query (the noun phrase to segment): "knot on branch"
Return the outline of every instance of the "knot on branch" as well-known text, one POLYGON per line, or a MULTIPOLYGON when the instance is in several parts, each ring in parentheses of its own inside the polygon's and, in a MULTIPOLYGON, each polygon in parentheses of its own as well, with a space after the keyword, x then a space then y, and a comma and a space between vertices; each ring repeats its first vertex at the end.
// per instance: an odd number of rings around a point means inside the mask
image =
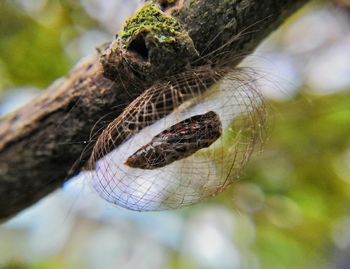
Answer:
POLYGON ((123 29, 118 35, 116 40, 111 43, 101 56, 100 60, 103 66, 104 74, 108 79, 115 80, 121 78, 127 75, 130 79, 130 70, 138 77, 146 80, 150 80, 171 74, 187 65, 198 56, 198 54, 191 39, 188 34, 178 22, 176 19, 163 12, 158 4, 151 3, 147 3, 136 15, 128 20, 123 29))

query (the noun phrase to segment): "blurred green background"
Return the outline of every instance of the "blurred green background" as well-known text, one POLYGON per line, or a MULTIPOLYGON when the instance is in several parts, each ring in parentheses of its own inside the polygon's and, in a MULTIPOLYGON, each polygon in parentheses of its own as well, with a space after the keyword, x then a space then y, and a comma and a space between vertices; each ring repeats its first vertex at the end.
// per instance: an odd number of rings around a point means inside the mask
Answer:
MULTIPOLYGON (((254 67, 260 74, 259 85, 267 100, 270 124, 267 142, 262 152, 255 155, 241 179, 220 196, 187 209, 153 213, 139 213, 113 207, 96 197, 83 175, 67 183, 64 187, 0 227, 0 268, 161 268, 179 268, 296 269, 329 268, 346 269, 350 267, 350 12, 321 1, 314 1, 292 17, 276 32, 267 39, 243 64, 254 67)), ((0 115, 4 115, 37 95, 56 79, 66 74, 79 59, 94 52, 96 46, 112 39, 123 23, 141 5, 140 1, 122 0, 0 0, 0 115)))

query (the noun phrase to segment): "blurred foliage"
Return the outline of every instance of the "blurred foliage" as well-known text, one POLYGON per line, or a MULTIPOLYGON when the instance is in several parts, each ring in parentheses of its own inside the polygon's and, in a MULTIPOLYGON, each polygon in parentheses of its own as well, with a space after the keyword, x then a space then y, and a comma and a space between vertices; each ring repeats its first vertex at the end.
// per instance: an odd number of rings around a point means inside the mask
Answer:
POLYGON ((251 164, 246 180, 254 183, 261 187, 266 196, 266 203, 264 208, 254 216, 258 226, 257 250, 266 268, 280 268, 283 261, 283 268, 316 268, 324 264, 325 260, 330 259, 332 253, 328 250, 332 244, 331 235, 335 224, 343 216, 349 214, 350 190, 349 178, 345 178, 338 174, 337 169, 350 144, 349 136, 350 132, 350 96, 349 92, 330 96, 323 96, 319 97, 308 95, 300 96, 294 100, 284 103, 275 103, 271 105, 275 111, 275 117, 269 140, 260 159, 251 164))
POLYGON ((88 17, 80 5, 71 1, 55 0, 51 1, 47 1, 42 10, 33 13, 33 17, 29 16, 15 1, 0 1, 0 15, 1 19, 0 30, 0 74, 1 78, 0 85, 0 90, 10 86, 28 86, 46 87, 54 80, 66 74, 72 66, 73 62, 65 52, 65 45, 82 31, 82 27, 91 27, 95 24, 92 19, 88 17))

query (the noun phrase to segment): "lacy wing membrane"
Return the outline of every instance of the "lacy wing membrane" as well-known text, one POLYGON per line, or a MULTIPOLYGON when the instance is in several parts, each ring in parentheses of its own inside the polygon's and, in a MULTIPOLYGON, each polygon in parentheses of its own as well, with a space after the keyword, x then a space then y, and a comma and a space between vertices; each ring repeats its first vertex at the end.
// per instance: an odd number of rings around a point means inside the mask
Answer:
MULTIPOLYGON (((245 166, 255 146, 261 141, 264 128, 266 115, 262 98, 254 85, 254 80, 247 76, 238 75, 233 72, 229 73, 218 70, 210 70, 199 73, 194 71, 173 79, 171 83, 164 83, 149 89, 126 108, 124 112, 107 127, 99 138, 94 149, 91 162, 94 169, 92 176, 92 184, 96 191, 106 200, 114 204, 130 209, 140 211, 152 211, 178 208, 191 205, 221 192, 237 179, 245 166), (173 127, 190 120, 212 112, 217 116, 217 124, 216 128, 220 128, 220 134, 205 147, 200 146, 209 135, 197 135, 194 129, 187 130, 191 135, 191 146, 183 139, 158 139, 160 134, 169 133, 174 136, 182 137, 179 133, 182 129, 173 127), (143 165, 130 165, 130 158, 142 150, 154 159, 143 159, 143 165), (160 159, 169 157, 172 161, 159 164, 157 157, 160 159), (171 152, 177 148, 187 148, 183 153, 171 152), (159 151, 163 146, 167 151, 159 151), (154 153, 146 152, 146 148, 154 153), (189 153, 194 147, 199 147, 189 153)), ((198 124, 208 126, 208 122, 203 121, 198 124)), ((202 132, 210 129, 201 128, 202 132)))

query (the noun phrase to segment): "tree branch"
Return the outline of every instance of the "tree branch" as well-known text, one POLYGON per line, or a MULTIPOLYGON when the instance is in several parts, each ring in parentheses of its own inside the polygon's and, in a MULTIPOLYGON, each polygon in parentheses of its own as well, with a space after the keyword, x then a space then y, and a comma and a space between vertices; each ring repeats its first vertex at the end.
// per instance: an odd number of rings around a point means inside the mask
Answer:
POLYGON ((0 121, 0 219, 4 220, 34 203, 60 186, 68 179, 80 171, 90 156, 92 148, 98 136, 108 123, 120 114, 126 106, 156 80, 166 79, 169 75, 181 72, 196 65, 237 65, 244 55, 251 53, 259 43, 275 29, 291 14, 304 4, 306 0, 180 0, 157 0, 158 4, 149 3, 137 14, 127 22, 119 36, 103 51, 85 60, 80 64, 65 78, 53 84, 41 97, 0 121))

